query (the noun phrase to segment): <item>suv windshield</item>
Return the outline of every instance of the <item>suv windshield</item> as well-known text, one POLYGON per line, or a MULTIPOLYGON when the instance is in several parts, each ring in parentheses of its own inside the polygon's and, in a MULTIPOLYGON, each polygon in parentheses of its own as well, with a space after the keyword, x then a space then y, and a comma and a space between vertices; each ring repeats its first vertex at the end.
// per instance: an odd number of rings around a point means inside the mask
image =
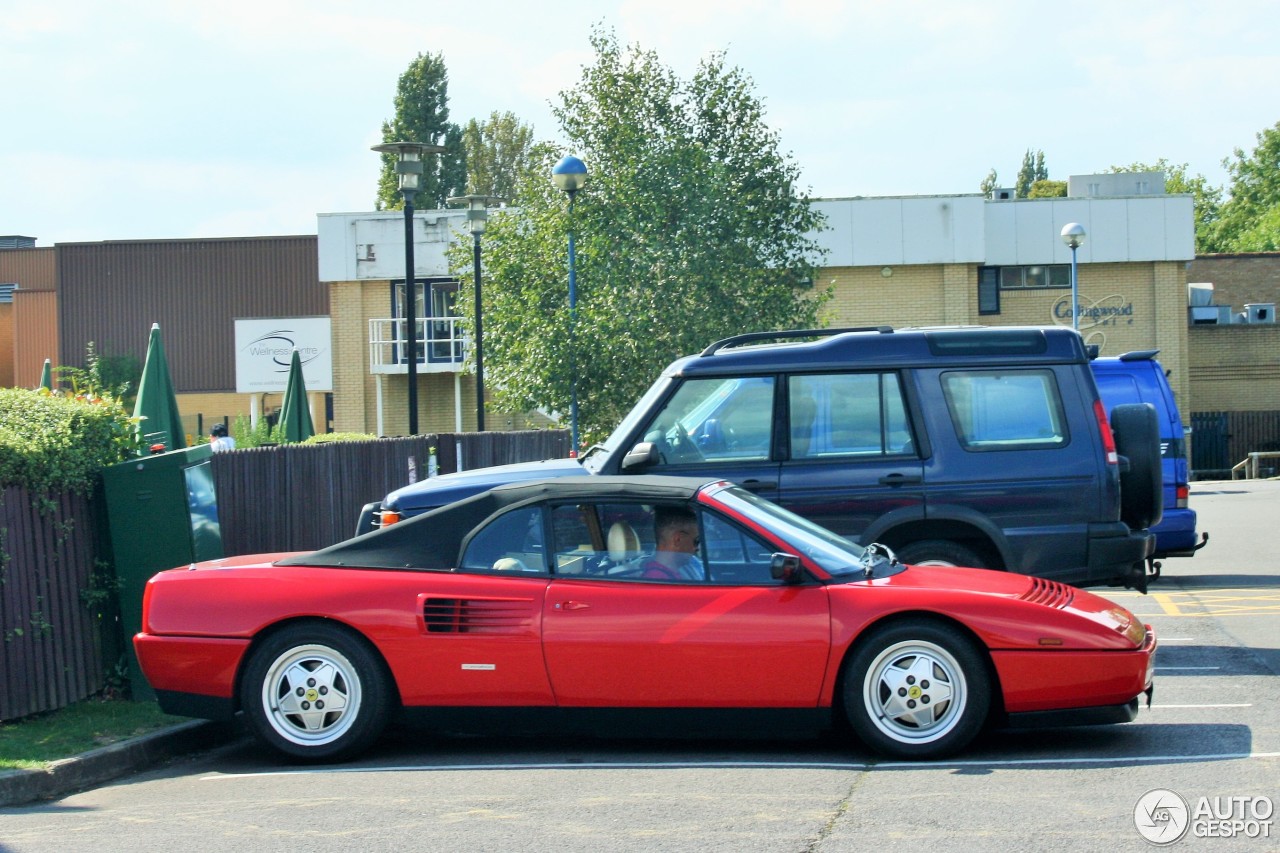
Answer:
POLYGON ((737 486, 730 486, 715 492, 716 499, 728 507, 743 513, 780 539, 789 543, 800 551, 800 555, 808 558, 833 577, 846 578, 850 576, 863 577, 863 561, 866 549, 769 501, 763 499, 737 486))
POLYGON ((630 449, 621 447, 623 441, 633 430, 640 419, 647 416, 649 411, 669 386, 671 378, 664 375, 655 382, 605 441, 602 447, 605 452, 588 453, 583 460, 583 467, 591 473, 599 473, 605 462, 616 453, 623 452, 630 449))

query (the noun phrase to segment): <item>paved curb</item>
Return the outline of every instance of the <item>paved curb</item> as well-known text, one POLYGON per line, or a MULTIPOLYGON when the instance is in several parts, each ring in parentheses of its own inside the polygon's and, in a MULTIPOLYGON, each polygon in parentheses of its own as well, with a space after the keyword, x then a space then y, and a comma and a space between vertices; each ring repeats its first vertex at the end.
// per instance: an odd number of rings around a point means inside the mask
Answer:
POLYGON ((52 762, 44 768, 0 771, 0 808, 57 798, 104 783, 176 756, 211 748, 237 736, 238 732, 233 723, 196 720, 159 730, 69 758, 52 762))

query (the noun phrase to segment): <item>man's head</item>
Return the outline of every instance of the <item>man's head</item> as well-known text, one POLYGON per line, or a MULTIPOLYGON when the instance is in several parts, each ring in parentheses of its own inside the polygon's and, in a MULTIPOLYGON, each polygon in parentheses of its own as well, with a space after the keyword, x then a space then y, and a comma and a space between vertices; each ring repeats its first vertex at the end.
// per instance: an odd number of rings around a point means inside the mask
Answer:
POLYGON ((691 554, 696 553, 699 543, 698 521, 695 513, 687 507, 669 506, 659 506, 655 514, 655 535, 658 549, 666 551, 680 551, 691 554))

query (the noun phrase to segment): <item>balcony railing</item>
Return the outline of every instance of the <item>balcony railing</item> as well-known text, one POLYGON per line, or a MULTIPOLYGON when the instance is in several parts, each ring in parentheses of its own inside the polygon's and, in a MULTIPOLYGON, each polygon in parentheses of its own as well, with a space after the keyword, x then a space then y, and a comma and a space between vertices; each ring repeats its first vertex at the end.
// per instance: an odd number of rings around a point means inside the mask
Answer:
MULTIPOLYGON (((418 372, 460 372, 467 353, 468 341, 463 332, 460 318, 428 318, 415 319, 418 372)), ((406 336, 406 322, 404 318, 369 319, 370 373, 403 374, 408 371, 408 348, 406 336)))

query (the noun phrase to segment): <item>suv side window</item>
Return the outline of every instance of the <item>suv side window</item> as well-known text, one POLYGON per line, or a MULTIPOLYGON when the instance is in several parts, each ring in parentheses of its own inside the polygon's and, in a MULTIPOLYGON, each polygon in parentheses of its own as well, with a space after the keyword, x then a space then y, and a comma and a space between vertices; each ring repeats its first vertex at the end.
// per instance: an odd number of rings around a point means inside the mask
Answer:
POLYGON ((837 455, 880 456, 908 453, 912 450, 911 434, 907 421, 902 391, 896 373, 861 373, 855 374, 794 375, 789 381, 789 395, 791 454, 793 460, 812 459, 837 455))
POLYGON ((1051 370, 987 370, 983 371, 958 371, 943 373, 941 379, 944 396, 958 437, 965 450, 979 451, 1052 448, 1067 445, 1069 437, 1056 378, 1051 370))
POLYGON ((769 376, 698 379, 689 379, 682 384, 665 407, 651 420, 644 433, 646 441, 653 442, 662 454, 665 465, 709 461, 749 461, 769 459, 772 441, 774 377, 769 376))

